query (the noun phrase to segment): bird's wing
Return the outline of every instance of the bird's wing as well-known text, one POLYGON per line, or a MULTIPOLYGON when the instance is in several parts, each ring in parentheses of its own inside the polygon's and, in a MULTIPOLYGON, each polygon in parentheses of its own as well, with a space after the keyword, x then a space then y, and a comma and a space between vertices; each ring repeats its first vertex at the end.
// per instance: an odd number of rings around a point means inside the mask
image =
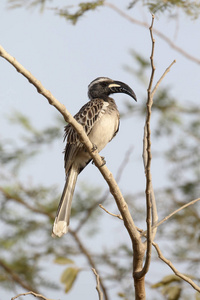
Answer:
MULTIPOLYGON (((89 134, 97 120, 99 120, 101 117, 105 112, 108 105, 108 103, 101 99, 97 98, 86 103, 74 117, 78 123, 80 123, 83 127, 87 135, 89 135, 89 134)), ((65 155, 64 160, 65 158, 65 168, 66 174, 67 174, 71 167, 72 163, 73 163, 77 153, 83 146, 84 145, 80 142, 79 137, 77 133, 73 127, 69 124, 65 127, 64 141, 65 140, 67 140, 66 146, 64 151, 65 155)))

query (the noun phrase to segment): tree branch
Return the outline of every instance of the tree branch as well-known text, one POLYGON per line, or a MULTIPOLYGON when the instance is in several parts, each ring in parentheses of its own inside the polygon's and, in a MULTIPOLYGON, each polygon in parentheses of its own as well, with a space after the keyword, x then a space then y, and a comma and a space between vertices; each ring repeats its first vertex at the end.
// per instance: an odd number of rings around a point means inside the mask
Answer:
POLYGON ((97 293, 98 291, 99 300, 103 300, 103 294, 100 288, 100 278, 98 274, 94 268, 92 268, 92 270, 96 277, 97 286, 96 287, 97 293))
POLYGON ((152 98, 153 97, 159 85, 166 75, 170 70, 174 63, 175 65, 176 61, 177 60, 174 60, 165 71, 156 84, 151 94, 152 94, 152 98))
POLYGON ((10 193, 5 189, 0 186, 0 190, 4 196, 7 200, 13 200, 18 203, 22 205, 28 209, 32 211, 40 214, 45 215, 52 219, 53 219, 53 215, 50 213, 44 210, 39 209, 32 206, 24 201, 19 195, 15 195, 11 193, 10 193))
POLYGON ((119 218, 121 220, 123 220, 122 216, 118 214, 119 215, 115 214, 114 214, 110 212, 101 204, 99 204, 99 207, 105 211, 107 213, 112 216, 119 218))
MULTIPOLYGON (((184 209, 189 206, 194 204, 199 201, 200 201, 200 198, 196 198, 198 199, 193 200, 188 203, 187 203, 171 213, 167 216, 165 217, 160 221, 153 226, 152 225, 152 229, 153 229, 159 226, 170 218, 177 213, 183 209, 184 209)), ((141 234, 141 236, 146 236, 146 233, 148 232, 144 231, 141 234)))
MULTIPOLYGON (((183 50, 183 48, 179 47, 173 43, 174 42, 165 35, 163 33, 156 29, 154 29, 154 33, 158 36, 163 40, 172 48, 188 59, 198 64, 200 64, 200 59, 194 56, 183 50)), ((116 12, 124 18, 134 24, 138 25, 142 27, 148 28, 149 26, 149 24, 145 22, 140 21, 133 18, 127 14, 125 13, 116 6, 115 5, 108 2, 104 2, 104 5, 110 8, 116 12)))
MULTIPOLYGON (((108 214, 121 220, 123 220, 122 216, 118 214, 119 215, 115 214, 114 214, 108 211, 103 205, 99 204, 100 209, 101 208, 108 214)), ((143 229, 141 229, 137 227, 136 227, 138 231, 138 232, 143 233, 144 232, 143 229)), ((143 236, 142 233, 141 236, 143 236)))
MULTIPOLYGON (((54 220, 54 216, 51 214, 39 209, 33 207, 29 205, 22 199, 16 196, 16 197, 7 193, 6 192, 5 190, 0 188, 0 191, 2 191, 7 199, 12 200, 24 206, 30 210, 30 211, 35 212, 48 217, 52 220, 54 220)), ((95 263, 92 259, 90 254, 74 230, 69 229, 69 232, 74 239, 76 243, 81 251, 81 253, 85 256, 88 261, 88 262, 92 268, 97 269, 95 263)), ((16 273, 15 273, 4 263, 0 259, 0 266, 2 266, 6 271, 6 272, 10 274, 12 279, 20 285, 27 290, 32 290, 33 292, 33 288, 25 284, 16 273)), ((105 286, 102 280, 100 280, 101 286, 104 294, 105 300, 109 300, 105 286)))
POLYGON ((52 300, 50 299, 49 299, 44 296, 40 294, 38 294, 32 291, 28 291, 30 292, 18 294, 17 296, 11 298, 11 300, 14 300, 18 298, 19 297, 28 295, 32 295, 36 297, 41 299, 42 300, 52 300))
POLYGON ((158 245, 154 242, 153 241, 153 246, 154 246, 158 254, 159 258, 169 266, 175 274, 176 275, 182 279, 190 284, 193 288, 199 292, 200 292, 200 287, 193 282, 189 277, 179 272, 174 266, 171 262, 171 261, 165 258, 162 253, 158 245))
POLYGON ((150 59, 151 63, 151 74, 149 84, 147 91, 148 95, 147 102, 146 107, 147 105, 147 110, 146 121, 144 131, 144 144, 143 148, 144 154, 143 153, 145 171, 146 181, 146 192, 145 190, 146 198, 146 206, 147 212, 146 212, 147 234, 147 242, 146 240, 147 246, 146 257, 144 266, 141 272, 140 273, 140 278, 144 276, 148 271, 150 265, 151 257, 152 241, 151 218, 151 214, 152 206, 151 197, 153 190, 151 174, 151 161, 152 157, 151 150, 151 132, 150 128, 151 112, 151 108, 153 103, 153 99, 151 91, 152 88, 154 75, 155 71, 154 60, 153 61, 154 55, 155 41, 154 39, 152 30, 153 30, 154 19, 154 15, 152 15, 152 21, 151 25, 149 29, 152 43, 152 47, 150 59))
POLYGON ((155 41, 153 35, 153 30, 154 16, 152 16, 152 23, 149 29, 151 37, 152 44, 152 48, 150 60, 151 62, 151 74, 148 88, 147 93, 148 91, 147 108, 147 114, 146 121, 144 129, 143 148, 143 159, 145 171, 146 179, 146 194, 147 212, 147 216, 146 220, 147 224, 147 231, 141 235, 146 236, 148 240, 144 243, 147 243, 147 249, 146 258, 144 266, 142 270, 138 276, 144 276, 148 271, 150 265, 151 255, 151 246, 156 234, 157 228, 155 225, 157 224, 158 217, 155 198, 154 192, 152 184, 151 171, 151 161, 152 157, 151 150, 151 132, 150 128, 151 110, 153 103, 153 97, 159 85, 165 76, 170 70, 171 66, 176 62, 175 59, 165 71, 158 81, 152 91, 153 80, 155 71, 154 60, 153 61, 154 55, 155 41), (153 225, 151 227, 151 220, 153 225))
POLYGON ((126 228, 133 243, 135 243, 137 251, 139 245, 141 248, 141 244, 139 234, 136 228, 128 208, 128 206, 124 199, 118 186, 112 174, 108 169, 106 165, 102 166, 102 161, 101 157, 96 150, 92 151, 93 146, 88 137, 81 124, 78 123, 68 111, 63 104, 62 104, 47 90, 43 87, 39 80, 38 80, 18 62, 16 59, 6 52, 2 46, 0 46, 0 55, 15 67, 18 72, 28 79, 30 83, 34 85, 39 93, 43 95, 48 101, 52 105, 62 114, 64 118, 77 132, 79 136, 80 140, 84 145, 89 153, 95 164, 99 169, 104 178, 107 182, 109 186, 111 192, 123 217, 124 223, 126 228))
MULTIPOLYGON (((5 264, 3 260, 0 260, 0 267, 2 267, 6 272, 11 277, 13 281, 20 285, 20 286, 26 290, 33 290, 33 289, 30 285, 26 283, 19 277, 17 273, 15 273, 6 263, 5 264)), ((36 289, 34 292, 37 293, 36 289)))
MULTIPOLYGON (((104 178, 109 186, 111 193, 115 199, 116 203, 121 214, 123 219, 124 224, 128 232, 132 242, 132 246, 134 250, 134 255, 133 268, 136 272, 141 271, 144 251, 145 248, 141 241, 140 235, 136 227, 132 218, 127 204, 124 199, 118 186, 112 174, 108 169, 106 165, 102 166, 102 160, 100 156, 97 151, 92 152, 93 146, 85 132, 83 128, 72 116, 67 110, 64 105, 59 102, 49 91, 45 89, 39 81, 16 60, 16 59, 6 52, 2 46, 0 46, 0 55, 15 67, 18 72, 28 79, 30 83, 34 85, 39 93, 43 95, 48 101, 52 105, 62 114, 64 118, 77 132, 79 136, 81 142, 83 143, 95 164, 99 169, 104 178)), ((138 284, 138 290, 136 290, 136 294, 140 289, 138 284)))
MULTIPOLYGON (((90 254, 86 248, 80 240, 76 232, 71 230, 70 231, 70 232, 74 238, 76 242, 79 247, 80 251, 84 254, 87 259, 89 263, 92 268, 93 269, 97 270, 97 269, 93 260, 90 254)), ((106 287, 105 287, 103 282, 100 277, 99 279, 101 286, 102 289, 104 294, 105 300, 108 300, 109 299, 107 294, 106 287)))

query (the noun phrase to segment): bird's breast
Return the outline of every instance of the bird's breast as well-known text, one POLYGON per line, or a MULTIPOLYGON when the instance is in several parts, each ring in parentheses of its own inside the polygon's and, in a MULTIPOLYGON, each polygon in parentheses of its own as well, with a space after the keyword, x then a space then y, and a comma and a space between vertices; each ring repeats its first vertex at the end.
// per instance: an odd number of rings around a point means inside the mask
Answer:
POLYGON ((119 125, 119 115, 117 110, 107 110, 95 123, 88 137, 89 137, 90 141, 97 146, 99 152, 101 151, 114 136, 118 129, 119 125))

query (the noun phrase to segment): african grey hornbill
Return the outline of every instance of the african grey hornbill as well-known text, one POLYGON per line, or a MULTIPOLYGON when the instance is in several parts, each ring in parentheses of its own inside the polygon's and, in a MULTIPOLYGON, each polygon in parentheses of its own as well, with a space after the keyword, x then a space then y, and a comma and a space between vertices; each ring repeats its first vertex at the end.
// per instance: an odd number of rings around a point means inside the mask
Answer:
MULTIPOLYGON (((119 119, 120 119, 118 110, 114 100, 108 96, 111 94, 118 93, 123 93, 127 94, 137 101, 136 96, 132 89, 123 82, 112 80, 106 77, 99 77, 91 82, 88 87, 88 94, 90 101, 84 105, 74 117, 83 127, 90 140, 99 152, 111 141, 118 131, 119 127, 119 119)), ((69 221, 70 217, 72 199, 78 174, 82 171, 91 160, 91 156, 80 141, 77 132, 69 123, 65 128, 64 140, 67 140, 64 157, 65 163, 66 181, 65 185, 58 208, 56 217, 54 223, 52 236, 56 236, 60 237, 64 234, 68 232, 69 221)))

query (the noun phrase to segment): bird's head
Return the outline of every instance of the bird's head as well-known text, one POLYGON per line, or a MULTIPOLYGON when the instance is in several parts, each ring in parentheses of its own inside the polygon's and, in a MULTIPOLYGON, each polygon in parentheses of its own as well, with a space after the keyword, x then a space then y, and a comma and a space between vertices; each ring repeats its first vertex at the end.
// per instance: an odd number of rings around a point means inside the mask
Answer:
POLYGON ((110 94, 117 93, 123 93, 127 94, 132 97, 136 102, 137 100, 136 96, 135 94, 131 88, 126 84, 122 82, 113 80, 109 78, 105 77, 98 77, 89 84, 88 89, 88 95, 91 100, 96 98, 100 98, 104 100, 106 100, 109 96, 110 94))

